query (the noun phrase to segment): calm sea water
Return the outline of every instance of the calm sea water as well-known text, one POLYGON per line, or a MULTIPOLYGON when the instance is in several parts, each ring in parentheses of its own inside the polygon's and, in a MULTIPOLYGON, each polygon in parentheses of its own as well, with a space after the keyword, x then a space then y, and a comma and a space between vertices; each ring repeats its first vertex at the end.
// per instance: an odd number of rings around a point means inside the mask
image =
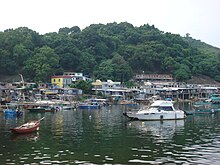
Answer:
POLYGON ((26 112, 22 118, 7 118, 2 114, 0 114, 0 164, 79 164, 170 164, 204 164, 211 165, 220 164, 220 114, 210 115, 204 115, 188 116, 185 120, 171 121, 131 121, 121 114, 128 109, 123 106, 112 106, 98 110, 80 110, 62 111, 55 113, 50 113, 40 114, 26 112), (9 128, 19 125, 31 119, 39 119, 44 116, 46 117, 41 123, 40 131, 25 135, 13 135, 9 130, 9 128))

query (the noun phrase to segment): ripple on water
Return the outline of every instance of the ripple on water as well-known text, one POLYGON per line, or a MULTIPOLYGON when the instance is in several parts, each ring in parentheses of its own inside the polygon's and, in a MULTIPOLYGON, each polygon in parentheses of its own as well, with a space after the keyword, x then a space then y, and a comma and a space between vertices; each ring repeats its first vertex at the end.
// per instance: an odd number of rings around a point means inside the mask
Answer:
MULTIPOLYGON (((156 123, 158 122, 133 122, 128 126, 126 121, 120 116, 121 112, 112 110, 110 115, 102 111, 74 111, 69 111, 67 116, 55 116, 59 113, 51 115, 51 123, 48 117, 46 121, 42 126, 40 134, 40 140, 36 143, 18 142, 5 145, 7 139, 4 138, 0 139, 1 147, 0 152, 0 159, 5 161, 2 163, 13 164, 85 164, 90 165, 92 160, 96 163, 112 164, 116 162, 124 164, 172 164, 208 164, 217 165, 220 161, 220 154, 218 153, 220 149, 220 133, 219 121, 213 125, 213 119, 203 121, 204 117, 197 120, 186 121, 184 125, 178 126, 168 124, 171 122, 156 123), (95 142, 96 147, 90 148, 91 142, 95 142), (50 132, 47 136, 42 132, 50 132), (89 121, 88 118, 89 115, 93 116, 89 121), (16 149, 13 151, 12 149, 16 144, 16 149), (55 142, 52 146, 51 139, 55 142)), ((67 112, 59 112, 65 114, 67 112)))
POLYGON ((74 163, 77 164, 85 164, 90 162, 86 161, 75 160, 74 163))
POLYGON ((105 160, 109 161, 113 161, 114 159, 108 156, 105 156, 105 160))
MULTIPOLYGON (((149 161, 138 159, 134 159, 127 161, 130 163, 138 163, 151 164, 155 164, 155 161, 149 161)), ((158 162, 156 163, 160 164, 163 162, 158 162)))
POLYGON ((49 160, 43 160, 45 161, 40 161, 40 164, 47 165, 49 165, 53 163, 49 160))

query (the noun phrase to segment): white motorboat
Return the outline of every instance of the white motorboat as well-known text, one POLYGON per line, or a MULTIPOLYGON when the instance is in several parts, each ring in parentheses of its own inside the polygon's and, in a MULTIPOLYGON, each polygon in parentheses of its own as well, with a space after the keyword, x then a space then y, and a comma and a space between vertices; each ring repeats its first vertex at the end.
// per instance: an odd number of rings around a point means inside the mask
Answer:
POLYGON ((169 120, 184 119, 186 116, 183 110, 179 110, 175 109, 172 102, 171 101, 157 100, 150 105, 150 107, 144 107, 139 110, 140 111, 134 112, 128 112, 122 113, 129 118, 133 119, 144 120, 169 120))

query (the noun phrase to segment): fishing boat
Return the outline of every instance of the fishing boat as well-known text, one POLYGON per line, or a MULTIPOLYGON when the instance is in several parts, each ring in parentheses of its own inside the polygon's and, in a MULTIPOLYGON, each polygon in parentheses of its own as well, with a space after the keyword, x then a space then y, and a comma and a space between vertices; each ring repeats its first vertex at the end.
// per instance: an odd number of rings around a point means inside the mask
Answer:
POLYGON ((218 105, 214 104, 210 104, 210 105, 193 106, 191 110, 185 110, 185 114, 187 115, 191 115, 204 114, 215 114, 220 112, 220 109, 218 105))
POLYGON ((160 100, 156 100, 148 107, 144 107, 140 109, 136 112, 128 112, 122 113, 129 118, 133 119, 144 120, 172 120, 183 119, 186 117, 184 112, 183 110, 175 109, 172 102, 170 101, 160 100))
POLYGON ((56 106, 56 109, 63 110, 72 110, 76 108, 75 104, 73 104, 69 102, 64 102, 64 101, 60 103, 59 106, 56 106))
POLYGON ((187 115, 191 115, 204 114, 215 114, 220 112, 220 111, 219 107, 218 109, 197 109, 189 111, 185 111, 186 116, 187 115))
POLYGON ((47 106, 39 106, 31 108, 28 108, 28 111, 31 112, 35 112, 39 113, 46 112, 56 112, 57 110, 54 106, 50 106, 46 105, 47 106))
POLYGON ((213 94, 210 99, 213 104, 215 104, 220 103, 220 94, 213 94))
POLYGON ((87 99, 87 101, 79 103, 77 107, 80 109, 100 109, 101 107, 101 106, 98 102, 90 101, 92 100, 88 101, 87 99))
POLYGON ((210 106, 213 104, 209 101, 197 101, 193 103, 193 106, 196 107, 206 106, 210 106))
POLYGON ((23 115, 23 112, 18 109, 19 110, 11 109, 3 109, 3 112, 5 116, 11 116, 18 117, 23 115))
POLYGON ((13 132, 11 133, 28 133, 33 132, 39 130, 40 122, 40 121, 44 119, 44 117, 39 120, 35 121, 30 121, 24 124, 23 124, 20 126, 13 128, 9 129, 13 132))
POLYGON ((206 102, 203 103, 199 104, 198 103, 194 103, 192 109, 190 110, 185 110, 185 114, 188 115, 206 114, 215 114, 220 112, 220 108, 218 104, 212 104, 210 101, 209 104, 206 102))

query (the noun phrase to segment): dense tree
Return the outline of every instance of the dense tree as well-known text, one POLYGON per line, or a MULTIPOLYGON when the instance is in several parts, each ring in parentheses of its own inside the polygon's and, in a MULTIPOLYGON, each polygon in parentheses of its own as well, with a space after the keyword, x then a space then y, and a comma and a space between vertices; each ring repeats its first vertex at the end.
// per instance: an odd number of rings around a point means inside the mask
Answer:
POLYGON ((191 72, 188 66, 183 64, 176 64, 179 65, 178 67, 174 72, 174 77, 179 81, 185 81, 191 78, 191 72))
POLYGON ((56 71, 56 70, 59 65, 59 58, 57 54, 55 54, 54 50, 49 47, 45 46, 43 47, 38 49, 32 58, 31 58, 27 61, 24 69, 25 69, 26 76, 30 78, 31 80, 32 78, 37 82, 42 81, 44 82, 49 80, 50 76, 57 72, 56 71))
POLYGON ((115 22, 106 24, 93 24, 82 30, 78 26, 60 28, 57 32, 53 32, 42 35, 26 27, 22 27, 15 29, 8 29, 0 33, 0 74, 15 74, 22 73, 31 80, 40 81, 48 81, 50 76, 54 74, 62 74, 63 70, 81 72, 85 74, 93 75, 97 78, 104 80, 111 79, 117 81, 126 81, 132 78, 133 73, 164 73, 172 74, 179 80, 185 81, 193 75, 201 74, 209 76, 219 81, 220 69, 220 50, 197 40, 192 39, 190 36, 186 37, 161 31, 153 25, 146 24, 139 27, 135 27, 131 24, 124 22, 118 23, 115 22))
POLYGON ((22 44, 18 44, 14 46, 13 51, 13 56, 16 63, 18 67, 20 67, 24 66, 24 62, 28 59, 31 53, 32 52, 28 49, 22 44))
POLYGON ((103 81, 108 80, 114 80, 113 71, 114 73, 114 65, 112 64, 112 60, 110 59, 103 61, 97 68, 94 72, 94 75, 96 79, 99 79, 103 81))
POLYGON ((132 77, 132 70, 127 61, 125 61, 125 59, 120 55, 116 53, 113 55, 112 62, 113 68, 113 72, 114 80, 124 82, 130 80, 132 77))
POLYGON ((71 84, 70 87, 73 88, 81 89, 84 93, 85 94, 92 94, 92 90, 93 86, 92 86, 91 82, 86 81, 82 80, 77 81, 75 84, 71 84))
POLYGON ((1 66, 0 73, 2 74, 7 73, 5 74, 13 75, 17 69, 17 67, 15 61, 13 60, 11 55, 9 51, 0 49, 0 68, 1 66))
POLYGON ((90 53, 84 52, 82 52, 82 53, 79 59, 80 59, 79 68, 79 70, 82 70, 80 71, 86 74, 90 74, 89 73, 93 72, 94 68, 97 64, 95 59, 94 56, 93 57, 90 53))
POLYGON ((95 77, 96 79, 100 79, 103 81, 105 81, 109 79, 116 81, 124 82, 127 81, 132 78, 132 70, 128 63, 125 61, 123 57, 116 53, 114 53, 113 56, 113 58, 102 62, 95 71, 95 77))

